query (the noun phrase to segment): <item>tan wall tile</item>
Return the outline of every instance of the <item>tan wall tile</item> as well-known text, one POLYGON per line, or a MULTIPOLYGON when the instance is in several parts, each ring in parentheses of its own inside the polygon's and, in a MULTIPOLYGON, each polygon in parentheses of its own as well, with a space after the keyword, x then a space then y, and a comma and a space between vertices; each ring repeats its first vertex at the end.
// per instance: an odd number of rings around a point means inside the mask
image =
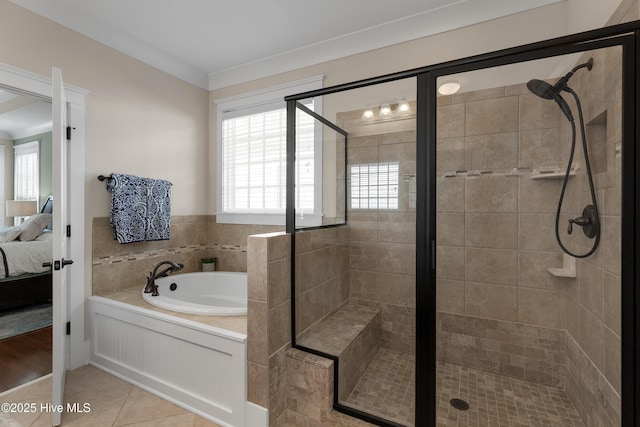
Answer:
POLYGON ((440 246, 464 246, 465 224, 465 218, 463 213, 438 213, 436 220, 436 228, 437 232, 436 237, 436 243, 440 246))
POLYGON ((571 283, 576 282, 576 278, 558 277, 551 274, 546 270, 549 268, 561 268, 563 264, 563 258, 561 253, 518 251, 518 286, 533 288, 541 288, 560 291, 566 291, 571 283))
POLYGON ((451 213, 455 212, 460 213, 464 212, 464 189, 465 183, 463 178, 455 177, 457 178, 441 178, 437 179, 437 202, 437 212, 451 213))
POLYGON ((561 162, 559 147, 559 131, 556 127, 555 129, 546 129, 523 131, 519 133, 519 140, 518 167, 529 168, 559 167, 561 162))
POLYGON ((544 128, 557 129, 559 125, 559 121, 560 117, 558 111, 557 104, 541 98, 531 93, 525 93, 519 97, 519 129, 522 131, 532 130, 544 128))
POLYGON ((248 299, 247 330, 247 359, 251 362, 266 366, 268 362, 269 353, 268 332, 268 311, 266 302, 261 302, 248 299))
POLYGON ((465 313, 474 316, 503 320, 517 321, 517 308, 518 304, 517 297, 517 288, 509 286, 486 284, 467 282, 465 289, 465 313))
POLYGON ((558 291, 528 288, 518 288, 518 321, 528 324, 548 327, 562 329, 566 328, 566 295, 563 291, 558 291))
POLYGON ((465 286, 464 281, 457 281, 453 280, 439 279, 437 282, 437 293, 436 300, 437 310, 443 312, 464 314, 465 304, 464 298, 465 294, 464 290, 465 286))
MULTIPOLYGON (((556 242, 555 233, 555 215, 551 214, 520 214, 519 217, 520 224, 519 229, 519 248, 523 250, 554 252, 561 251, 556 242)), ((560 224, 567 223, 561 221, 560 224)))
POLYGON ((514 213, 469 213, 465 215, 465 242, 467 246, 478 247, 493 248, 514 249, 518 248, 518 216, 514 213))
POLYGON ((465 131, 464 127, 465 119, 465 104, 454 104, 452 105, 440 106, 437 110, 437 135, 438 139, 444 139, 465 136, 465 131))
POLYGON ((502 170, 517 167, 518 157, 518 132, 509 132, 507 133, 499 133, 484 135, 469 136, 465 138, 466 153, 465 154, 465 169, 470 170, 502 170))
POLYGON ((580 346, 588 356, 596 367, 601 370, 603 369, 603 356, 604 330, 603 323, 594 316, 590 311, 583 307, 581 307, 580 314, 580 346))
POLYGON ((378 214, 377 233, 379 242, 400 243, 415 244, 416 217, 415 213, 387 212, 381 212, 378 214))
POLYGON ((608 328, 612 329, 612 332, 619 336, 621 335, 621 278, 606 272, 604 274, 604 321, 608 328))
POLYGON ((437 150, 436 159, 437 164, 436 168, 438 172, 445 171, 465 170, 465 140, 462 136, 457 138, 438 139, 436 150, 437 150))
POLYGON ((268 287, 267 291, 268 295, 268 299, 267 300, 270 308, 277 306, 291 299, 291 258, 284 258, 277 261, 269 262, 267 267, 268 287))
POLYGON ((466 114, 465 127, 467 136, 492 134, 508 132, 514 132, 518 130, 518 96, 511 96, 513 97, 498 98, 466 103, 466 114))
POLYGON ((603 302, 604 304, 604 270, 594 266, 587 262, 578 262, 578 268, 580 280, 580 303, 602 321, 604 312, 603 302))
POLYGON ((466 280, 474 282, 480 282, 516 286, 518 278, 518 254, 516 250, 509 250, 478 248, 465 248, 465 276, 466 280))
POLYGON ((279 350, 284 346, 291 341, 291 304, 289 300, 277 306, 268 310, 268 352, 270 356, 279 350))
POLYGON ((494 176, 479 177, 465 180, 465 212, 516 212, 518 205, 518 179, 514 177, 494 176))
POLYGON ((436 277, 440 279, 465 280, 465 270, 464 265, 465 249, 461 247, 438 246, 436 250, 436 277))

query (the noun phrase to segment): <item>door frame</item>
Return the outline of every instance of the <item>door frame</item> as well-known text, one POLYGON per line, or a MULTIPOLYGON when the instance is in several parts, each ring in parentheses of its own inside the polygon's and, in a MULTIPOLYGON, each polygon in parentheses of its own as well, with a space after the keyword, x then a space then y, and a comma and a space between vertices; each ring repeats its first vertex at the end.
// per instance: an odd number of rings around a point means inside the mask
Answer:
MULTIPOLYGON (((75 264, 69 271, 71 287, 68 291, 68 317, 71 323, 69 352, 67 369, 74 369, 88 363, 89 359, 89 341, 85 339, 85 255, 84 251, 85 219, 85 123, 86 96, 89 92, 81 88, 65 84, 65 92, 68 108, 68 121, 71 127, 71 140, 69 158, 69 209, 70 221, 73 225, 70 240, 70 255, 75 264)), ((37 74, 6 64, 0 63, 0 87, 5 87, 51 102, 52 88, 52 78, 37 74)))

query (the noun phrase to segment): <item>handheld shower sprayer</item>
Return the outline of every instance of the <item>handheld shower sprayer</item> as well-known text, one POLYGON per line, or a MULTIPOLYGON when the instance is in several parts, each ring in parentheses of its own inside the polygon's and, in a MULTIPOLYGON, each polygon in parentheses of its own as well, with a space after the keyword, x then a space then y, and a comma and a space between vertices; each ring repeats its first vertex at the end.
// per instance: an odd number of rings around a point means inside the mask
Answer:
POLYGON ((558 104, 561 110, 570 122, 574 121, 573 115, 570 108, 565 99, 561 96, 561 92, 564 91, 571 92, 571 90, 567 84, 569 80, 578 69, 585 68, 591 70, 593 66, 593 58, 586 62, 575 67, 553 85, 547 82, 541 80, 535 79, 530 80, 527 84, 528 89, 534 94, 544 99, 553 100, 558 104))
POLYGON ((576 258, 584 258, 593 254, 598 246, 600 238, 600 224, 594 185, 590 165, 587 147, 586 134, 580 99, 576 93, 567 84, 575 72, 582 68, 586 68, 590 71, 593 66, 593 58, 586 62, 578 65, 552 85, 547 82, 536 79, 530 80, 527 84, 528 89, 535 95, 544 99, 555 101, 572 126, 572 143, 567 167, 561 191, 556 214, 555 227, 556 240, 564 252, 576 258), (572 234, 573 224, 583 227, 584 234, 589 238, 596 238, 592 247, 586 254, 576 254, 567 249, 562 242, 559 231, 559 220, 565 192, 572 165, 576 141, 576 127, 571 109, 560 93, 564 91, 571 94, 575 99, 579 115, 583 151, 590 190, 592 204, 584 208, 582 216, 569 220, 568 234, 572 234))

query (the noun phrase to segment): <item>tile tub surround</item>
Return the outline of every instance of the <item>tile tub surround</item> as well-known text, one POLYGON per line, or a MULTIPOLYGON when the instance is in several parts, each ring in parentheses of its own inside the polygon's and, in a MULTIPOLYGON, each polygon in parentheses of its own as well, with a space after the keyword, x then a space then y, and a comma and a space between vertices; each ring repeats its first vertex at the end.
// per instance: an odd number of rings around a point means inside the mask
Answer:
POLYGON ((281 230, 283 227, 273 226, 219 224, 215 222, 215 216, 173 216, 171 226, 171 239, 167 241, 140 242, 129 244, 118 244, 113 238, 112 230, 108 218, 93 218, 92 231, 92 279, 94 295, 106 295, 133 286, 144 286, 148 274, 158 262, 168 259, 185 264, 184 272, 201 271, 200 257, 218 257, 217 269, 223 271, 247 271, 247 239, 249 235, 281 230))

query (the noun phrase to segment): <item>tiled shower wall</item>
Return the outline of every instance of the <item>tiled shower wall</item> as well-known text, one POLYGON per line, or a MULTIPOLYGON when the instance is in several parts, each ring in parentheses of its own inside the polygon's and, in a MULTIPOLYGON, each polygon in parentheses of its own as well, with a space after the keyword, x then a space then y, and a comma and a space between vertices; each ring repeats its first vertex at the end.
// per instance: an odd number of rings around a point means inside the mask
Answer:
MULTIPOLYGON (((602 241, 594 256, 578 262, 577 278, 554 277, 546 271, 548 267, 562 267, 562 256, 555 238, 554 225, 561 180, 531 180, 532 169, 563 169, 566 164, 570 142, 570 128, 554 102, 542 100, 530 93, 523 84, 439 98, 438 123, 437 277, 438 297, 438 357, 444 361, 564 388, 575 404, 587 425, 615 425, 619 424, 620 342, 620 155, 616 151, 620 141, 620 91, 619 54, 610 50, 594 52, 595 69, 576 74, 570 85, 582 96, 586 122, 590 123, 588 136, 602 223, 602 241)), ((560 225, 563 231, 569 218, 579 216, 584 206, 590 203, 582 155, 575 158, 582 166, 567 188, 560 225)), ((568 246, 578 253, 585 253, 592 243, 577 229, 571 237, 562 236, 568 246)))
POLYGON ((350 296, 353 300, 379 308, 382 316, 382 347, 411 354, 415 352, 415 211, 416 189, 415 185, 416 161, 415 103, 411 103, 410 113, 394 112, 395 118, 378 121, 363 119, 363 111, 359 110, 337 114, 337 124, 350 132, 347 147, 347 176, 351 165, 398 162, 398 209, 354 209, 347 204, 347 214, 349 230, 349 254, 350 296))
POLYGON ((260 234, 282 230, 284 227, 272 226, 224 224, 217 224, 214 216, 201 216, 171 216, 171 240, 120 244, 114 240, 109 218, 94 218, 92 226, 92 282, 94 295, 107 295, 132 286, 145 286, 147 276, 158 262, 168 260, 179 262, 185 265, 183 272, 201 271, 200 257, 218 257, 216 268, 221 271, 247 271, 247 236, 254 234, 260 234))
MULTIPOLYGON (((578 262, 578 279, 567 286, 567 331, 568 371, 566 387, 569 396, 587 425, 620 425, 621 347, 621 168, 621 127, 622 123, 621 108, 622 85, 621 78, 621 49, 616 47, 591 52, 580 58, 581 63, 593 57, 594 66, 591 71, 578 74, 570 84, 581 97, 587 129, 588 147, 601 218, 601 239, 599 247, 593 255, 578 262)), ((584 170, 579 173, 581 190, 580 209, 591 202, 584 170)), ((561 131, 561 145, 570 146, 570 127, 564 122, 561 131)), ((584 244, 579 250, 586 253, 584 244)))
POLYGON ((317 230, 301 231, 295 233, 296 245, 296 266, 295 270, 296 278, 296 335, 300 336, 312 326, 325 319, 343 304, 349 297, 348 246, 348 227, 332 227, 317 230))

